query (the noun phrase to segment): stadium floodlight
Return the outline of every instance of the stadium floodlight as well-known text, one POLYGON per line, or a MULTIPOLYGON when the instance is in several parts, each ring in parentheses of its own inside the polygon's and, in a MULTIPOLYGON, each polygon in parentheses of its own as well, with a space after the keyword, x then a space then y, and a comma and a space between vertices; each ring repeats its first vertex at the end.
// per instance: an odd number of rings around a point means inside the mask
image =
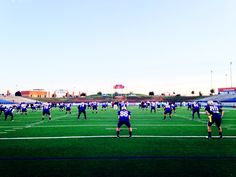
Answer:
POLYGON ((225 76, 225 80, 226 78, 225 82, 226 86, 225 84, 226 88, 228 84, 227 82, 227 78, 228 76, 226 72, 225 76))
POLYGON ((213 89, 213 71, 211 69, 211 89, 213 89))
POLYGON ((230 61, 230 76, 231 88, 232 86, 232 61, 230 61))

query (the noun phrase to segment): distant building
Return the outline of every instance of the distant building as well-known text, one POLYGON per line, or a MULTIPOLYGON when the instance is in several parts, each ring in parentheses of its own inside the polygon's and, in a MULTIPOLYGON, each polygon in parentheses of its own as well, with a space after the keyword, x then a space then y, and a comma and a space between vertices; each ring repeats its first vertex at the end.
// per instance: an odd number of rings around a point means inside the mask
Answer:
POLYGON ((25 97, 41 98, 45 98, 49 96, 47 95, 50 95, 50 93, 47 93, 49 92, 42 90, 44 89, 34 89, 31 91, 21 91, 21 95, 25 97))
POLYGON ((69 93, 67 90, 63 89, 58 89, 54 91, 54 97, 60 98, 67 97, 69 93))
POLYGON ((236 94, 236 87, 228 87, 226 88, 218 88, 218 94, 236 94))

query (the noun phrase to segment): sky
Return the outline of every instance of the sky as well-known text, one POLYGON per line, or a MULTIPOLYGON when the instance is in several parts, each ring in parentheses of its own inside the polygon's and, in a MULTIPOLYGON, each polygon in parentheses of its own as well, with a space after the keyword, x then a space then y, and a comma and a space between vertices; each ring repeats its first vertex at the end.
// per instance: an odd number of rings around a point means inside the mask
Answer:
POLYGON ((167 92, 190 96, 192 90, 196 93, 200 91, 204 94, 209 94, 211 88, 228 87, 232 85, 236 87, 236 10, 236 0, 230 0, 95 0, 0 0, 0 93, 6 93, 6 89, 12 91, 21 90, 44 89, 51 92, 57 89, 66 89, 70 91, 83 92, 90 94, 99 92, 108 93, 114 92, 113 85, 118 84, 126 85, 124 92, 142 93, 146 94, 150 91, 154 91, 156 95, 167 92), (230 77, 230 62, 232 62, 232 81, 230 77))

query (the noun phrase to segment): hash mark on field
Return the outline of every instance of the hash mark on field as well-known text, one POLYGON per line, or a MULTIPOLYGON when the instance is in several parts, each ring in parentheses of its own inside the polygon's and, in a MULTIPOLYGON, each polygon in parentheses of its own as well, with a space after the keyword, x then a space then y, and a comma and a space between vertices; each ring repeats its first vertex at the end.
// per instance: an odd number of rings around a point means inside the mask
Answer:
POLYGON ((17 130, 11 129, 9 130, 3 130, 6 132, 12 132, 17 130))
MULTIPOLYGON (((115 127, 113 128, 104 128, 107 130, 115 130, 117 128, 115 127)), ((128 128, 121 128, 121 130, 125 130, 124 129, 128 130, 128 128)), ((131 128, 134 129, 138 129, 136 128, 131 128)))

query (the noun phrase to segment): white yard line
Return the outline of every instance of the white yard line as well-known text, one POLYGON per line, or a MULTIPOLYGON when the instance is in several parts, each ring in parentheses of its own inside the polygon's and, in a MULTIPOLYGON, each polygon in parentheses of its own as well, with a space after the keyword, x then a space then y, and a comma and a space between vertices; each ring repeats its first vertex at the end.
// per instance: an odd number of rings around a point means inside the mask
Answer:
MULTIPOLYGON (((0 138, 0 140, 42 140, 59 139, 90 139, 107 138, 116 138, 116 136, 114 135, 103 135, 99 136, 66 136, 48 137, 18 137, 4 138, 0 138)), ((131 137, 134 138, 161 138, 178 139, 204 139, 208 137, 206 136, 164 136, 146 135, 135 135, 131 137)), ((236 139, 236 136, 225 136, 222 138, 227 139, 236 139)), ((217 136, 213 136, 212 138, 218 138, 217 136)), ((127 136, 121 136, 121 138, 125 137, 129 137, 127 136)))
POLYGON ((12 132, 17 130, 11 129, 9 130, 3 130, 6 132, 12 132))
MULTIPOLYGON (((38 128, 56 128, 73 127, 109 127, 116 126, 116 122, 115 124, 101 124, 97 125, 91 124, 82 124, 73 125, 75 124, 63 125, 38 125, 40 123, 36 124, 23 126, 6 126, 2 128, 12 128, 18 130, 25 128, 32 128, 30 127, 38 128)), ((204 125, 194 124, 134 124, 134 127, 201 127, 204 125)), ((232 127, 230 126, 223 126, 226 127, 232 127)))

